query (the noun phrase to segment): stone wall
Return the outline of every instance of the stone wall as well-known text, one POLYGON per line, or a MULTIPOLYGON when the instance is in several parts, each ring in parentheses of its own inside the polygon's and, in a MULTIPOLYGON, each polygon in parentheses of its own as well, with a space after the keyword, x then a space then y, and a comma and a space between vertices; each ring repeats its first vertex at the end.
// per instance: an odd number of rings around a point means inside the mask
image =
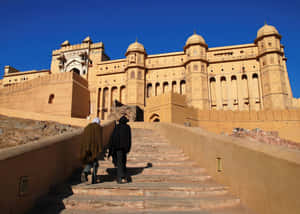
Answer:
MULTIPOLYGON (((32 207, 38 198, 48 193, 49 189, 58 183, 62 182, 70 176, 74 170, 81 166, 79 159, 79 153, 81 140, 81 131, 78 132, 44 139, 36 142, 7 149, 0 150, 0 187, 1 191, 0 196, 0 201, 1 213, 17 214, 21 214, 32 207)), ((102 135, 103 142, 107 143, 114 127, 114 122, 103 123, 103 137, 102 135)))
POLYGON ((213 178, 222 184, 230 186, 232 192, 240 197, 241 201, 254 211, 254 213, 273 214, 281 214, 283 213, 296 214, 300 213, 300 205, 298 197, 300 190, 300 183, 299 179, 300 175, 300 154, 299 150, 291 150, 285 147, 258 143, 227 136, 222 136, 207 132, 199 128, 190 127, 186 127, 177 124, 157 123, 130 123, 131 126, 137 128, 145 128, 156 129, 169 140, 170 143, 180 148, 193 160, 197 161, 201 167, 204 167, 213 178))
POLYGON ((197 109, 190 107, 185 104, 185 96, 177 94, 170 93, 161 96, 149 98, 147 100, 147 105, 145 109, 145 115, 144 120, 147 122, 151 122, 158 117, 161 122, 169 122, 191 126, 199 126, 209 131, 217 133, 231 133, 234 128, 240 127, 250 129, 259 128, 268 131, 278 131, 280 137, 294 141, 300 142, 300 132, 296 130, 300 130, 300 109, 264 111, 225 111, 221 110, 217 111, 206 111, 197 109))
POLYGON ((3 88, 0 91, 0 108, 21 110, 25 112, 33 112, 45 114, 70 117, 73 115, 79 117, 86 117, 89 113, 89 94, 87 86, 87 81, 83 79, 76 74, 72 73, 62 73, 58 74, 53 74, 38 78, 14 85, 3 88))

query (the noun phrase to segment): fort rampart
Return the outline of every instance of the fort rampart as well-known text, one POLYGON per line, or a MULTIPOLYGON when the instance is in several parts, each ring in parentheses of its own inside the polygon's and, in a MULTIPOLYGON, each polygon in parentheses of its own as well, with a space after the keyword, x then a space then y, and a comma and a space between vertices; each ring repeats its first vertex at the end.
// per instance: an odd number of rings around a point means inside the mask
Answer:
POLYGON ((145 109, 145 121, 148 122, 158 119, 162 122, 169 122, 191 126, 197 126, 216 133, 231 133, 234 128, 243 128, 250 129, 259 128, 268 131, 277 131, 280 137, 294 141, 300 142, 300 110, 298 109, 277 110, 263 111, 223 111, 225 110, 209 111, 200 110, 187 106, 185 103, 185 96, 174 93, 170 93, 161 96, 148 98, 146 101, 147 105, 145 109))
POLYGON ((21 110, 25 112, 33 112, 45 114, 49 114, 58 116, 75 117, 86 117, 89 113, 89 93, 87 81, 75 73, 70 72, 68 73, 52 74, 3 88, 0 91, 0 108, 21 110))

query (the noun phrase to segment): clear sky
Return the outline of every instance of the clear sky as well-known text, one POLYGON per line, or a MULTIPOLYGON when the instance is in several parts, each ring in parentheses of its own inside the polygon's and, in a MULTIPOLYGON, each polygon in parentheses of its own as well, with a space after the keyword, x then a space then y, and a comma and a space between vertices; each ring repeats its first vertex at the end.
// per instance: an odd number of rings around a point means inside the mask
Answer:
POLYGON ((71 44, 80 43, 88 34, 94 42, 104 41, 106 53, 113 59, 123 58, 128 45, 138 39, 145 47, 148 54, 163 53, 173 51, 182 51, 186 40, 195 30, 204 37, 209 47, 223 46, 247 43, 252 43, 256 36, 257 31, 265 22, 276 27, 282 36, 282 43, 285 47, 285 52, 288 59, 287 66, 294 97, 300 97, 300 66, 296 63, 300 63, 300 6, 300 0, 270 1, 234 1, 228 0, 218 1, 160 0, 124 0, 120 1, 108 0, 103 1, 99 0, 53 0, 49 1, 43 0, 0 0, 0 74, 2 79, 5 65, 10 65, 20 70, 43 69, 50 69, 52 49, 58 49, 63 41, 69 40, 71 44))

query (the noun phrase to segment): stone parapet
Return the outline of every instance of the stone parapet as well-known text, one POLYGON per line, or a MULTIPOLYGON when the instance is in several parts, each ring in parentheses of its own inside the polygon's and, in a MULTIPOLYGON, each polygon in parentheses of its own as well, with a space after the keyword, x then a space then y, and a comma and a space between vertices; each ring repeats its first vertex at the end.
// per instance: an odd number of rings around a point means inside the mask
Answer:
POLYGON ((62 47, 61 49, 53 50, 52 55, 57 55, 63 52, 65 52, 77 50, 92 48, 93 49, 100 48, 104 48, 104 46, 102 42, 97 43, 92 44, 86 43, 78 44, 67 46, 62 47))
MULTIPOLYGON (((5 173, 6 176, 1 176, 0 181, 0 186, 1 190, 0 197, 0 201, 1 213, 5 213, 20 214, 24 213, 31 208, 40 197, 47 194, 52 187, 64 181, 71 176, 73 172, 81 166, 79 155, 80 153, 81 135, 82 131, 78 131, 73 133, 43 139, 37 142, 34 142, 7 149, 0 150, 0 171, 5 173)), ((114 127, 114 122, 101 123, 103 131, 102 139, 104 145, 108 143, 109 139, 114 127)))
POLYGON ((198 162, 199 166, 206 168, 209 175, 222 184, 230 186, 232 192, 238 195, 243 203, 253 210, 256 213, 281 214, 283 213, 296 214, 300 213, 300 205, 298 202, 298 196, 300 189, 299 176, 300 178, 300 158, 298 150, 291 150, 280 146, 264 144, 253 141, 209 133, 199 128, 190 128, 175 124, 157 123, 151 126, 161 132, 168 140, 173 145, 182 149, 190 159, 198 162))
POLYGON ((70 72, 64 72, 66 73, 53 74, 45 76, 44 76, 23 82, 17 84, 11 85, 0 90, 0 95, 10 93, 21 91, 34 87, 39 86, 46 84, 48 84, 52 81, 69 81, 73 79, 74 74, 70 72))

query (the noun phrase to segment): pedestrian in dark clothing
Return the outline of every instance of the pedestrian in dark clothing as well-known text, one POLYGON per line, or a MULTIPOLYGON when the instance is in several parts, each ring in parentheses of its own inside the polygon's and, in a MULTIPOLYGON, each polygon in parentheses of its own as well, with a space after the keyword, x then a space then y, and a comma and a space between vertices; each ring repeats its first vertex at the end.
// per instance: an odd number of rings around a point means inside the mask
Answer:
POLYGON ((89 179, 87 179, 88 174, 91 174, 91 169, 93 169, 92 178, 92 184, 96 183, 96 179, 98 167, 99 167, 98 161, 98 157, 100 153, 104 152, 102 138, 102 129, 100 125, 100 121, 99 118, 95 118, 92 123, 91 123, 87 126, 85 128, 82 135, 82 140, 80 148, 80 158, 82 162, 85 166, 81 174, 81 182, 85 182, 89 179))
POLYGON ((127 159, 127 155, 130 151, 131 147, 131 129, 129 125, 127 123, 129 120, 124 116, 122 116, 119 120, 119 124, 116 125, 112 135, 110 147, 110 154, 113 158, 113 162, 115 166, 117 169, 117 183, 127 183, 128 181, 127 170, 126 165, 127 159))

